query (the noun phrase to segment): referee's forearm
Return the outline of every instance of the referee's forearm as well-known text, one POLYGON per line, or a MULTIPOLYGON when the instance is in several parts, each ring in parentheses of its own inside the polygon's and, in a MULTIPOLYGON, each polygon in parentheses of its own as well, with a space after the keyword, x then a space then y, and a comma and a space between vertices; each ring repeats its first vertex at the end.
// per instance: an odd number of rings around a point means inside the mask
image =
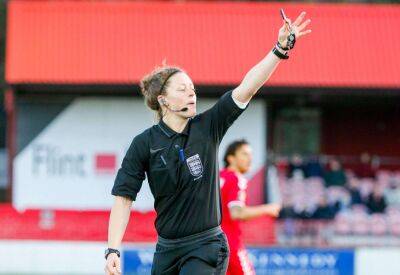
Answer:
POLYGON ((234 90, 237 90, 232 93, 234 97, 241 102, 248 102, 251 98, 264 84, 270 77, 277 67, 281 60, 274 54, 270 51, 266 56, 247 73, 239 86, 234 90))
POLYGON ((109 221, 108 236, 108 247, 118 249, 120 246, 129 220, 132 203, 129 199, 117 196, 115 200, 114 204, 111 210, 109 221))

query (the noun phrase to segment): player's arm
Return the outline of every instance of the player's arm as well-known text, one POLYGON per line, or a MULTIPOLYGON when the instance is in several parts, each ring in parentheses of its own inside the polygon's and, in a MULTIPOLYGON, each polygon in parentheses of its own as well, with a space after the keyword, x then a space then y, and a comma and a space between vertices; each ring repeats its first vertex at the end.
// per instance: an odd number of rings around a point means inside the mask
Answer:
MULTIPOLYGON (((282 59, 271 51, 266 56, 247 73, 239 86, 235 88, 232 94, 232 97, 239 102, 246 103, 251 99, 270 77, 282 59)), ((294 34, 296 39, 297 39, 311 32, 311 30, 304 30, 306 26, 310 23, 310 19, 303 21, 305 16, 305 12, 302 12, 292 24, 291 24, 289 19, 284 20, 283 26, 280 28, 278 38, 281 48, 277 47, 276 49, 284 56, 287 52, 283 48, 287 48, 288 44, 288 38, 292 32, 294 34)))
POLYGON ((257 206, 235 205, 229 208, 230 212, 231 218, 235 220, 247 220, 262 216, 268 216, 277 217, 281 208, 280 204, 276 204, 272 203, 274 204, 265 204, 257 206))

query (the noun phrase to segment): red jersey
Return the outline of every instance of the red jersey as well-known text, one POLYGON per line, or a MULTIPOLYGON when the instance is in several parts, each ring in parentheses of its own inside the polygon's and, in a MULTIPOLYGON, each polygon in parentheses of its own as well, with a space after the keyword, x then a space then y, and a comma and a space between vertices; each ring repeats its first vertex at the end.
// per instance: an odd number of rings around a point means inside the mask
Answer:
POLYGON ((244 247, 241 237, 242 234, 240 226, 240 221, 232 219, 230 215, 229 208, 236 205, 243 206, 246 204, 246 198, 247 180, 241 175, 233 171, 227 169, 223 169, 220 173, 221 198, 222 202, 222 214, 223 216, 221 225, 223 230, 226 234, 228 239, 231 250, 234 249, 238 249, 244 247))
POLYGON ((231 219, 229 208, 236 205, 245 206, 246 202, 246 197, 247 181, 243 176, 228 169, 225 169, 220 172, 220 177, 221 195, 223 216, 221 226, 227 237, 230 249, 230 254, 229 263, 226 275, 255 275, 254 269, 248 255, 241 237, 242 234, 240 226, 240 221, 231 219))

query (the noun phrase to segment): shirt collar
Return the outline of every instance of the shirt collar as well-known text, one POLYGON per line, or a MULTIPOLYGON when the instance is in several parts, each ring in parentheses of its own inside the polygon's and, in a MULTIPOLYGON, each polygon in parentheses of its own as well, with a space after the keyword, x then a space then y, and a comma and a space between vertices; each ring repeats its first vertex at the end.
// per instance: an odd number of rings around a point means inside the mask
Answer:
MULTIPOLYGON (((158 126, 165 135, 169 138, 170 138, 175 135, 180 133, 175 132, 173 129, 172 129, 161 119, 159 123, 158 122, 158 126)), ((181 134, 183 134, 187 136, 189 135, 189 131, 191 120, 190 118, 189 120, 181 134)))

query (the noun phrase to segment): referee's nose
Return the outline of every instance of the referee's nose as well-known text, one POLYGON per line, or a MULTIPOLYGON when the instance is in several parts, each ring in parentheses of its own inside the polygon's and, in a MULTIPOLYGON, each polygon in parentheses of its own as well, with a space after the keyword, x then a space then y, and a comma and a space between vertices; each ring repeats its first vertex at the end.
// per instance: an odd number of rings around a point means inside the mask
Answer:
POLYGON ((196 95, 195 90, 191 88, 188 88, 189 92, 189 97, 195 97, 196 95))

